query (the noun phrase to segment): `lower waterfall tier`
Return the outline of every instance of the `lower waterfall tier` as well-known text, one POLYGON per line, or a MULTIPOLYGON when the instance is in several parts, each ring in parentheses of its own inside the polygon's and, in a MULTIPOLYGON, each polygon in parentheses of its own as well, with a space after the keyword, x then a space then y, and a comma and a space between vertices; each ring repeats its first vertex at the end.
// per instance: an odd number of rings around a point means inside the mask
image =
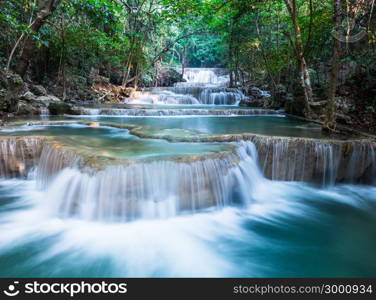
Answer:
POLYGON ((109 166, 103 170, 97 171, 87 170, 74 166, 66 168, 52 175, 55 170, 48 169, 51 164, 58 165, 63 165, 66 160, 59 152, 51 148, 42 158, 37 178, 43 190, 53 201, 47 203, 53 214, 63 217, 77 217, 81 219, 111 221, 125 221, 143 218, 158 218, 169 217, 185 213, 198 211, 208 208, 222 208, 237 202, 241 203, 247 199, 257 178, 262 181, 262 176, 252 158, 255 154, 254 149, 250 145, 244 147, 236 154, 231 154, 226 157, 205 159, 189 162, 166 161, 140 162, 122 166, 109 166))
POLYGON ((253 200, 256 187, 269 179, 276 181, 295 181, 312 182, 326 185, 338 182, 349 182, 375 184, 376 170, 375 142, 366 140, 352 141, 330 141, 299 138, 287 138, 247 135, 241 138, 234 135, 228 151, 216 153, 173 158, 120 160, 116 161, 107 158, 99 169, 95 162, 102 160, 100 156, 82 156, 82 152, 77 152, 71 147, 65 148, 53 138, 43 137, 4 137, 0 139, 1 177, 14 177, 25 176, 34 167, 38 186, 49 200, 46 206, 52 214, 62 217, 76 217, 81 219, 110 221, 125 221, 143 218, 163 218, 210 208, 222 208, 226 206, 245 204, 253 200))
POLYGON ((149 104, 172 105, 238 105, 245 97, 241 90, 236 88, 216 87, 217 86, 210 87, 199 84, 194 85, 190 84, 182 83, 175 87, 167 88, 152 88, 143 92, 137 91, 132 94, 130 98, 126 100, 126 103, 133 104, 149 104))

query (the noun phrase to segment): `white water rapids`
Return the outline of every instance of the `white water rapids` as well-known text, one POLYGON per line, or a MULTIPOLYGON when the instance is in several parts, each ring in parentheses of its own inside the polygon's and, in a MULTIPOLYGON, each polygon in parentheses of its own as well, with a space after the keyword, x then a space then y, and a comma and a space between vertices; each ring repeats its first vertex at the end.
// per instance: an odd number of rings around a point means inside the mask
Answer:
MULTIPOLYGON (((1 210, 0 237, 0 255, 7 259, 2 264, 2 272, 8 276, 83 276, 182 277, 213 277, 244 276, 257 277, 307 274, 319 276, 319 271, 300 264, 295 265, 303 256, 309 266, 310 252, 320 251, 320 245, 313 244, 305 253, 304 248, 297 252, 297 245, 282 242, 263 232, 261 228, 270 228, 271 233, 280 230, 309 240, 310 231, 321 231, 320 227, 334 219, 331 214, 311 205, 308 199, 314 199, 318 205, 344 206, 365 213, 375 201, 376 189, 372 187, 347 186, 322 190, 296 183, 285 183, 262 180, 247 198, 249 202, 240 208, 228 207, 218 211, 205 212, 165 219, 143 220, 127 223, 104 223, 76 218, 60 219, 48 209, 52 196, 37 190, 35 181, 8 180, 1 182, 0 189, 4 192, 4 186, 8 189, 7 194, 18 199, 1 210), (291 220, 302 222, 302 229, 297 228, 291 220), (299 256, 293 261, 287 259, 292 252, 299 256), (12 253, 18 254, 16 264, 12 264, 12 253), (288 266, 283 265, 279 255, 285 256, 288 266)), ((346 261, 359 254, 359 250, 349 247, 349 254, 341 252, 332 258, 326 254, 322 257, 322 261, 339 259, 338 255, 346 261)), ((344 243, 348 241, 346 236, 333 236, 329 237, 333 243, 344 243)), ((349 271, 341 274, 369 274, 363 271, 349 271)), ((325 274, 339 275, 329 268, 325 274)), ((329 235, 324 230, 322 234, 329 235)), ((369 264, 362 269, 369 268, 369 264)))
POLYGON ((132 104, 146 104, 169 105, 179 105, 183 104, 188 105, 239 105, 237 104, 246 97, 239 89, 227 87, 229 80, 228 75, 224 75, 216 74, 224 71, 220 69, 194 68, 186 68, 183 77, 187 82, 177 83, 175 87, 167 88, 156 88, 149 91, 137 92, 133 93, 132 97, 126 102, 132 104))

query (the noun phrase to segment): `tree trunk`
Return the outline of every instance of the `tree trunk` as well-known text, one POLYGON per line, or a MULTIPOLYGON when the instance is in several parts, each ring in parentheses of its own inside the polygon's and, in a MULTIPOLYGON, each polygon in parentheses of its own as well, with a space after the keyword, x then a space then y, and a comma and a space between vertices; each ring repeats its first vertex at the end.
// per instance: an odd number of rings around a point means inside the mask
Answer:
POLYGON ((25 35, 25 33, 22 33, 20 37, 18 39, 13 47, 9 56, 8 59, 6 67, 6 73, 9 73, 10 66, 14 55, 20 43, 24 37, 25 35))
POLYGON ((313 101, 313 93, 310 76, 304 52, 304 48, 302 38, 300 27, 298 21, 296 1, 294 0, 285 0, 286 5, 292 21, 294 27, 295 41, 295 48, 300 70, 300 80, 304 93, 304 98, 305 110, 304 112, 305 116, 309 117, 311 113, 310 103, 314 102, 313 101))
POLYGON ((300 65, 301 79, 301 84, 303 88, 304 92, 305 102, 305 115, 308 116, 310 115, 311 111, 310 105, 313 101, 313 93, 309 71, 306 61, 304 57, 301 57, 300 65))
MULTIPOLYGON (((31 30, 37 33, 50 15, 55 11, 61 0, 39 0, 39 7, 40 9, 35 20, 34 20, 30 26, 31 30)), ((35 44, 32 37, 28 36, 25 40, 24 47, 21 56, 18 61, 16 68, 16 72, 22 77, 24 77, 27 70, 29 66, 30 61, 34 53, 35 48, 35 44)))
POLYGON ((326 119, 324 125, 324 130, 335 130, 335 126, 336 120, 335 116, 336 112, 336 96, 338 76, 339 67, 340 51, 341 44, 340 40, 335 37, 338 36, 341 24, 341 0, 333 0, 334 16, 334 21, 335 33, 336 33, 333 38, 333 55, 328 94, 328 101, 326 109, 326 119))
POLYGON ((183 47, 182 58, 182 77, 184 76, 186 63, 186 46, 183 47))
POLYGON ((134 46, 135 42, 133 37, 131 40, 130 51, 125 64, 125 69, 123 75, 123 76, 122 86, 125 88, 128 82, 129 76, 130 76, 131 62, 133 58, 134 46))
POLYGON ((263 43, 258 20, 259 16, 257 16, 256 21, 256 29, 258 37, 258 38, 260 41, 260 51, 264 62, 264 66, 272 84, 272 89, 273 89, 272 94, 273 100, 272 98, 273 103, 272 104, 274 105, 276 101, 276 95, 277 85, 275 81, 274 77, 270 68, 270 66, 266 55, 263 43))

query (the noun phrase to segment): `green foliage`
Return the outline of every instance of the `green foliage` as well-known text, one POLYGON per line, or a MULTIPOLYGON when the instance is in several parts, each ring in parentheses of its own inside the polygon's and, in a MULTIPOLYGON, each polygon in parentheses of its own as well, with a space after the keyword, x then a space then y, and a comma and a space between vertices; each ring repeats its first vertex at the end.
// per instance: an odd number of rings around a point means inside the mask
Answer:
MULTIPOLYGON (((149 85, 153 83, 156 66, 166 65, 179 66, 184 62, 186 66, 197 67, 226 67, 233 72, 233 84, 250 79, 255 82, 293 85, 298 79, 296 60, 296 51, 293 46, 293 25, 283 0, 234 0, 230 1, 216 0, 148 0, 144 1, 132 0, 64 0, 38 33, 30 31, 29 25, 35 18, 39 10, 38 1, 26 1, 10 0, 0 2, 0 67, 3 68, 12 48, 21 34, 32 38, 38 49, 32 62, 34 78, 40 81, 61 80, 63 72, 71 76, 83 76, 88 78, 92 69, 99 69, 102 75, 109 77, 116 71, 120 83, 127 72, 132 84, 136 84, 136 76, 140 79, 139 84, 149 85)), ((332 40, 333 21, 332 0, 296 0, 298 11, 298 21, 301 29, 305 55, 310 69, 314 70, 312 77, 316 86, 325 86, 327 79, 321 69, 325 69, 325 64, 330 64, 332 52, 332 40)), ((375 50, 374 21, 376 13, 362 19, 370 21, 368 41, 346 47, 342 63, 355 62, 370 68, 376 60, 375 50)), ((12 67, 16 64, 23 45, 22 42, 16 53, 12 67)))

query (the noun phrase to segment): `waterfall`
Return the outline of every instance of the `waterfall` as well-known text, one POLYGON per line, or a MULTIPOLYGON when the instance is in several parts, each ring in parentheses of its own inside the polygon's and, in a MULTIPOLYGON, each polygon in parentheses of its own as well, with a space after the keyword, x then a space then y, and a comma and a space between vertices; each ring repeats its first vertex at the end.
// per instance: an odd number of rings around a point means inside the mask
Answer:
MULTIPOLYGON (((60 147, 55 146, 51 145, 45 145, 42 149, 38 166, 36 171, 38 187, 42 188, 47 187, 62 170, 66 168, 83 166, 84 162, 82 158, 75 154, 73 151, 65 150, 60 147)), ((69 184, 66 188, 70 188, 69 184)))
POLYGON ((182 104, 191 105, 238 105, 245 97, 240 89, 232 88, 227 88, 229 81, 229 76, 225 74, 225 69, 205 68, 187 68, 184 72, 184 79, 187 81, 178 83, 173 87, 167 88, 154 88, 141 92, 134 92, 131 97, 127 102, 131 104, 147 104, 170 105, 178 105, 182 104))
POLYGON ((44 145, 45 139, 40 137, 0 137, 0 177, 15 177, 26 176, 29 170, 35 165, 39 158, 44 145))
POLYGON ((172 91, 166 90, 154 89, 148 92, 140 92, 134 93, 131 99, 126 102, 133 104, 150 104, 165 105, 188 104, 192 105, 196 104, 200 104, 198 100, 194 97, 190 95, 181 94, 177 94, 172 91))
POLYGON ((215 105, 238 105, 245 97, 243 93, 238 89, 222 88, 210 88, 208 89, 204 89, 201 93, 199 97, 199 99, 200 103, 204 104, 215 105))
POLYGON ((183 78, 189 83, 194 84, 198 83, 199 84, 207 84, 222 85, 226 85, 229 81, 229 76, 227 75, 217 75, 218 71, 223 73, 223 69, 209 68, 186 68, 184 71, 183 78))
POLYGON ((50 115, 49 112, 48 108, 40 108, 40 115, 42 119, 48 119, 49 115, 50 115))
POLYGON ((193 160, 165 160, 145 161, 141 160, 131 161, 123 165, 108 166, 101 170, 85 167, 83 160, 68 151, 62 152, 52 147, 44 147, 37 173, 37 179, 40 187, 49 197, 49 202, 44 204, 51 214, 66 218, 71 217, 109 222, 122 222, 138 219, 165 218, 187 213, 197 212, 206 209, 216 209, 235 204, 244 204, 252 200, 253 190, 267 180, 264 176, 273 180, 302 181, 330 184, 339 181, 369 181, 374 179, 376 164, 374 143, 364 142, 358 148, 354 142, 346 143, 324 143, 306 139, 260 138, 256 137, 251 141, 237 142, 236 152, 220 157, 197 157, 193 160), (357 171, 352 170, 356 161, 357 171))
POLYGON ((172 89, 175 93, 180 94, 190 95, 196 98, 200 104, 211 105, 238 105, 240 101, 244 99, 245 97, 241 90, 236 88, 216 87, 193 86, 188 83, 184 83, 182 84, 178 84, 172 89))
POLYGON ((81 219, 106 221, 110 222, 121 221, 127 221, 142 218, 161 218, 174 216, 187 212, 194 212, 209 208, 222 208, 237 202, 241 203, 248 199, 255 184, 263 179, 256 162, 256 149, 252 143, 243 143, 234 154, 219 158, 205 158, 190 162, 165 160, 155 161, 138 161, 123 166, 109 166, 103 170, 87 172, 77 165, 78 159, 70 157, 71 166, 56 172, 56 168, 61 168, 67 160, 53 151, 41 156, 38 174, 49 200, 42 206, 48 206, 50 212, 61 217, 76 217, 81 219), (56 173, 51 182, 51 170, 56 173))
POLYGON ((255 143, 258 150, 260 164, 265 176, 274 180, 294 181, 317 182, 325 185, 340 182, 361 182, 375 184, 376 158, 375 153, 376 143, 369 141, 320 141, 301 138, 256 137, 250 139, 255 143))
POLYGON ((153 160, 125 160, 119 165, 104 165, 100 170, 93 161, 97 161, 97 157, 84 159, 71 150, 66 150, 56 142, 39 137, 5 137, 0 139, 0 176, 25 176, 35 165, 37 185, 47 200, 40 204, 54 216, 111 222, 122 222, 138 219, 163 218, 210 209, 217 209, 227 206, 243 204, 251 201, 257 187, 264 184, 268 179, 275 180, 315 182, 326 185, 338 182, 354 182, 375 183, 376 157, 375 153, 376 143, 369 141, 322 141, 300 138, 288 138, 252 136, 246 141, 231 142, 236 146, 233 151, 211 155, 153 160))

